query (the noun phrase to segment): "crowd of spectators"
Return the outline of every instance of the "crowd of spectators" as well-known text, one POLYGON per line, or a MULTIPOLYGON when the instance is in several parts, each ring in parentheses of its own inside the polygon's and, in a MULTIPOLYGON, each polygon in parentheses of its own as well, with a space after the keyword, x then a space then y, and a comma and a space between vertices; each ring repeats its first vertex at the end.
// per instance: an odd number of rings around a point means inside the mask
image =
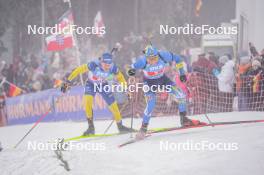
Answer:
POLYGON ((264 48, 259 54, 256 50, 254 46, 250 43, 250 50, 248 54, 240 57, 237 59, 233 59, 230 55, 226 54, 220 57, 211 52, 212 53, 199 54, 198 59, 188 66, 192 68, 188 71, 188 80, 183 89, 186 88, 186 92, 189 98, 189 108, 191 114, 200 114, 212 112, 230 112, 235 110, 242 111, 264 111, 264 48))
POLYGON ((69 71, 78 65, 75 55, 73 55, 71 50, 67 50, 69 51, 64 51, 59 53, 55 52, 55 53, 43 56, 37 56, 33 54, 25 54, 20 56, 16 56, 10 64, 6 63, 5 61, 1 61, 0 66, 0 82, 2 82, 0 90, 2 95, 6 95, 8 98, 9 94, 8 94, 10 83, 21 89, 23 94, 33 92, 35 92, 51 88, 53 88, 56 81, 61 79, 67 71, 69 71))
POLYGON ((190 113, 195 114, 200 114, 212 112, 230 112, 234 110, 245 111, 264 111, 264 48, 259 54, 250 42, 250 50, 248 55, 241 56, 237 59, 233 59, 230 55, 226 54, 219 57, 213 53, 200 54, 197 60, 190 64, 191 71, 188 71, 188 80, 185 88, 188 88, 187 94, 189 98, 190 113))
MULTIPOLYGON (((188 73, 188 82, 184 85, 180 85, 187 95, 189 99, 189 103, 191 113, 198 114, 209 112, 228 112, 234 110, 235 103, 237 110, 264 110, 264 48, 259 54, 254 46, 250 43, 250 50, 248 55, 240 56, 237 60, 226 54, 220 57, 211 52, 198 55, 198 58, 192 64, 189 55, 181 55, 185 64, 185 68, 188 73)), ((70 49, 59 53, 56 52, 47 56, 37 56, 32 54, 14 57, 13 63, 8 65, 3 60, 0 65, 0 78, 1 86, 0 90, 2 95, 8 96, 8 84, 3 83, 3 80, 14 84, 23 90, 23 93, 35 92, 51 88, 56 84, 56 80, 62 80, 66 73, 70 71, 79 64, 74 51, 70 49)), ((126 64, 132 62, 135 57, 135 53, 134 49, 129 49, 133 45, 137 45, 139 51, 141 46, 135 43, 142 43, 143 37, 131 34, 123 39, 122 46, 119 42, 121 49, 115 56, 119 58, 129 58, 124 62, 116 60, 121 68, 126 64)), ((82 50, 81 62, 87 62, 89 59, 99 57, 101 53, 108 49, 108 46, 104 44, 98 44, 96 48, 87 42, 81 44, 87 47, 82 50)), ((162 100, 160 107, 166 103, 166 110, 172 111, 171 104, 176 105, 166 93, 159 96, 162 100)), ((178 78, 177 71, 169 68, 167 72, 177 82, 178 78)), ((179 80, 177 84, 181 84, 179 80)), ((124 61, 126 59, 120 59, 124 61)), ((170 67, 176 67, 172 65, 170 67)))

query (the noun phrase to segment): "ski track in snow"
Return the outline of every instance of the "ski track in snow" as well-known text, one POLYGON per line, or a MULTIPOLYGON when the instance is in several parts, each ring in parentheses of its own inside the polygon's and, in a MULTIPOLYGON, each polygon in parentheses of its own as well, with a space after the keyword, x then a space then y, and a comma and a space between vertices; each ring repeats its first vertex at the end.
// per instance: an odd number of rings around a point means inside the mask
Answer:
MULTIPOLYGON (((87 128, 87 122, 58 122, 56 123, 41 123, 22 143, 16 150, 13 147, 32 125, 20 125, 4 127, 0 128, 0 141, 4 149, 0 154, 0 175, 19 175, 24 174, 43 175, 52 174, 50 175, 72 174, 80 175, 89 174, 98 175, 113 174, 117 175, 130 174, 135 174, 144 175, 148 174, 171 175, 179 174, 190 175, 194 174, 199 175, 232 175, 236 174, 245 175, 251 174, 258 175, 264 174, 264 123, 260 123, 233 125, 198 128, 160 133, 155 134, 142 141, 128 145, 122 148, 118 148, 118 145, 130 139, 130 134, 101 138, 95 138, 83 140, 73 144, 104 144, 106 150, 81 151, 75 150, 63 151, 63 158, 68 161, 71 171, 67 172, 56 157, 52 150, 44 151, 34 151, 26 149, 28 141, 46 142, 58 138, 67 138, 79 135, 87 128), (238 150, 234 151, 187 151, 183 150, 179 151, 175 150, 163 151, 160 148, 160 141, 171 143, 183 143, 189 141, 196 142, 206 141, 213 143, 223 142, 226 143, 238 143, 238 150)), ((234 113, 211 114, 207 115, 215 122, 222 121, 249 120, 264 119, 264 112, 232 112, 234 113)), ((152 118, 150 128, 159 127, 169 127, 178 125, 178 117, 161 117, 159 118, 152 118)), ((95 121, 96 133, 102 133, 111 121, 95 121)), ((140 128, 141 119, 134 119, 136 129, 140 128)), ((112 126, 109 133, 117 132, 116 126, 112 126)), ((207 122, 205 116, 195 116, 201 120, 207 122)), ((130 127, 130 119, 125 119, 124 123, 130 127)))

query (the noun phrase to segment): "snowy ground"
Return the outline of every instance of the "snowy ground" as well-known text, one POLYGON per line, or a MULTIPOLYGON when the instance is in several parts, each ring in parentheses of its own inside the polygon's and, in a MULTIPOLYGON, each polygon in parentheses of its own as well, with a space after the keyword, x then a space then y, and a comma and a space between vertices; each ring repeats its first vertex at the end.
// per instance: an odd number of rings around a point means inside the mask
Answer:
MULTIPOLYGON (((222 175, 232 175, 236 174, 245 175, 251 174, 258 175, 264 174, 264 123, 259 123, 235 125, 191 129, 179 131, 167 132, 153 135, 145 140, 122 148, 116 147, 120 144, 129 139, 130 135, 123 135, 85 140, 80 143, 83 144, 95 145, 94 150, 87 151, 82 151, 74 149, 63 153, 66 160, 68 161, 71 171, 67 172, 60 164, 59 160, 55 158, 55 154, 52 150, 44 151, 38 151, 28 150, 28 145, 29 141, 36 141, 44 143, 57 138, 67 138, 79 135, 85 130, 87 126, 86 122, 79 123, 73 122, 59 122, 55 123, 41 123, 16 150, 12 148, 16 143, 32 125, 19 125, 0 128, 0 141, 4 149, 0 154, 0 175, 33 174, 70 174, 79 175, 83 174, 104 175, 144 174, 189 175, 195 174, 222 175), (192 143, 194 144, 204 142, 209 143, 212 145, 223 143, 230 146, 230 143, 238 149, 228 151, 203 149, 205 150, 194 150, 174 149, 181 143, 192 143), (166 150, 164 143, 167 143, 170 147, 166 150)), ((235 112, 234 113, 214 114, 208 114, 212 121, 224 121, 243 120, 264 119, 264 112, 235 112)), ((178 126, 178 117, 164 117, 160 118, 152 118, 150 128, 159 127, 178 126)), ((97 133, 102 133, 111 121, 97 121, 95 124, 97 133)), ((142 119, 135 119, 135 125, 138 129, 142 119)), ((116 126, 112 126, 110 133, 116 132, 116 126)), ((198 116, 199 119, 206 121, 205 116, 198 116)), ((131 120, 126 120, 123 122, 129 126, 131 120)))

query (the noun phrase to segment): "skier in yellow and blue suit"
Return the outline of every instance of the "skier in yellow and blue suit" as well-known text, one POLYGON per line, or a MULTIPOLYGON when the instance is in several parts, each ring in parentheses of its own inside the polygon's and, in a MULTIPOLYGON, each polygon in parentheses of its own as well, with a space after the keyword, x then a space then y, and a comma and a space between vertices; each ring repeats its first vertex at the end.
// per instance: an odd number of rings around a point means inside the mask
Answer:
POLYGON ((122 85, 126 86, 126 81, 123 75, 116 65, 113 62, 112 58, 112 54, 108 53, 104 53, 98 60, 89 62, 88 64, 84 64, 74 69, 68 77, 66 82, 61 87, 62 92, 66 92, 70 85, 72 80, 80 74, 88 72, 88 79, 86 83, 85 90, 84 100, 85 108, 85 112, 87 117, 88 123, 88 129, 82 135, 92 135, 95 133, 95 129, 93 119, 93 108, 92 106, 94 97, 96 93, 100 94, 108 105, 110 110, 113 115, 120 133, 130 132, 131 130, 130 128, 126 127, 122 124, 122 117, 119 110, 117 103, 111 91, 105 91, 104 86, 109 85, 109 81, 113 81, 115 79, 122 85), (96 88, 95 84, 99 85, 100 84, 102 85, 101 92, 100 89, 96 88))

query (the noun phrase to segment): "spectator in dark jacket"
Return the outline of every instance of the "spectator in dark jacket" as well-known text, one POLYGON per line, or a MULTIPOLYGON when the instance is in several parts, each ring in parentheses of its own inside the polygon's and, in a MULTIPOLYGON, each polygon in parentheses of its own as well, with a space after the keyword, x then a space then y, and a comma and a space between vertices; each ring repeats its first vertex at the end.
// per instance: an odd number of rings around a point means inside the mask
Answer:
POLYGON ((194 62, 193 61, 192 68, 193 66, 193 71, 200 72, 204 73, 213 74, 213 71, 218 67, 215 62, 214 62, 210 60, 209 59, 209 55, 207 54, 201 54, 199 55, 198 56, 198 60, 194 62))
POLYGON ((264 49, 262 49, 260 56, 260 58, 261 66, 264 67, 264 49))
POLYGON ((200 105, 199 108, 201 108, 200 111, 207 112, 217 112, 217 97, 218 91, 217 78, 212 75, 216 73, 214 72, 219 72, 216 63, 210 60, 209 54, 200 54, 197 61, 192 64, 193 70, 193 72, 196 72, 195 77, 195 79, 199 80, 202 82, 200 87, 196 87, 197 91, 197 94, 199 94, 199 96, 195 97, 194 101, 199 101, 200 105))
POLYGON ((247 75, 248 75, 250 79, 249 80, 248 86, 250 86, 250 91, 249 104, 250 110, 255 111, 263 110, 264 108, 263 103, 264 105, 264 96, 263 98, 264 92, 264 70, 261 66, 261 64, 259 60, 255 59, 252 63, 252 68, 248 71, 247 75))
POLYGON ((240 64, 238 65, 236 79, 236 92, 238 96, 238 107, 239 111, 244 111, 248 110, 248 97, 250 90, 250 89, 248 86, 248 79, 247 72, 250 70, 251 66, 250 57, 248 56, 244 56, 240 58, 240 64))
POLYGON ((254 43, 249 42, 249 46, 252 59, 253 58, 254 58, 259 55, 259 54, 256 49, 254 45, 252 44, 254 43))

